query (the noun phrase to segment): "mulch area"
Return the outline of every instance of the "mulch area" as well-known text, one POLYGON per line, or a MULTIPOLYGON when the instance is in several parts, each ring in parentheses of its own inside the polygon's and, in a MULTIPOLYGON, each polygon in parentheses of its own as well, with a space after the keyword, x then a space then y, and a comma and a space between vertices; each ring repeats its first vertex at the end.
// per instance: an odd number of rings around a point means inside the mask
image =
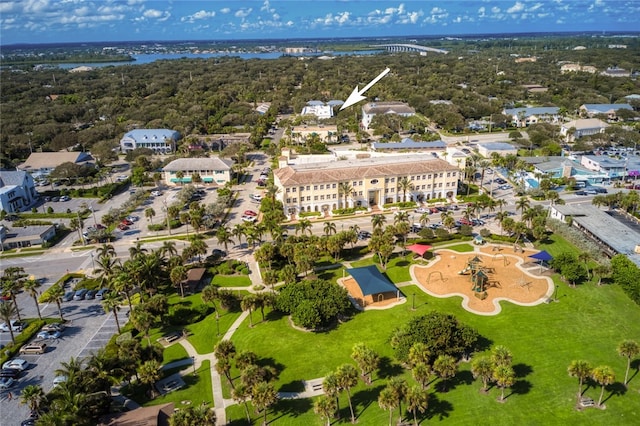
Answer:
MULTIPOLYGON (((514 251, 513 248, 502 246, 486 246, 481 248, 479 252, 460 253, 449 250, 441 249, 436 251, 437 257, 429 266, 422 266, 414 265, 412 271, 418 285, 429 293, 437 297, 446 297, 456 295, 464 295, 463 307, 467 310, 481 314, 497 314, 500 309, 497 301, 502 299, 525 305, 534 305, 546 301, 553 291, 553 284, 547 277, 541 277, 539 264, 535 264, 530 268, 522 268, 517 264, 523 264, 532 260, 527 257, 538 252, 534 250, 514 251), (458 273, 465 269, 469 260, 477 255, 481 260, 480 265, 486 268, 489 283, 486 289, 486 299, 478 298, 472 288, 471 275, 467 273, 462 275, 458 273), (431 274, 435 271, 441 272, 431 274)), ((546 269, 542 275, 546 275, 546 269)))

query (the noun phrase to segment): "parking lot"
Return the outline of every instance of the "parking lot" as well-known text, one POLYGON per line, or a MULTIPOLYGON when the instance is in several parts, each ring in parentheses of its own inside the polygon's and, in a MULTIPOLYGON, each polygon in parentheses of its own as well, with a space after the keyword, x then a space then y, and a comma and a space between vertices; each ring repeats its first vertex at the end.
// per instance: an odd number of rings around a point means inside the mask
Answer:
MULTIPOLYGON (((98 300, 84 300, 63 303, 63 314, 68 324, 59 339, 48 339, 46 352, 41 355, 17 355, 31 364, 19 377, 18 382, 9 389, 0 393, 0 413, 13 413, 10 417, 3 415, 0 423, 4 426, 18 426, 29 414, 27 406, 19 403, 21 390, 28 385, 41 385, 46 392, 52 388, 56 369, 60 368, 61 362, 66 362, 73 357, 85 358, 98 349, 104 346, 116 331, 115 319, 112 313, 105 314, 98 300)), ((57 308, 55 304, 41 306, 43 316, 52 317, 57 317, 57 308)), ((122 327, 127 318, 126 314, 128 309, 123 307, 118 316, 122 327)), ((10 333, 0 333, 0 343, 7 344, 10 340, 10 333)), ((35 310, 32 302, 24 299, 21 304, 27 310, 31 308, 35 310)), ((36 316, 34 311, 34 315, 27 315, 31 318, 36 316)))

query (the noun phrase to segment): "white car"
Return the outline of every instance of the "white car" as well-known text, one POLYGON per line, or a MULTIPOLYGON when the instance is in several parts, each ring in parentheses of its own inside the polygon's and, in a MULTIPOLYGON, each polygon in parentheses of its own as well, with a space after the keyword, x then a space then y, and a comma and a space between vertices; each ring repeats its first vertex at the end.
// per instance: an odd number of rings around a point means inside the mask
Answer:
POLYGON ((62 332, 58 331, 40 331, 37 335, 37 339, 56 339, 60 338, 62 332))
POLYGON ((29 362, 23 359, 17 358, 15 358, 4 363, 2 366, 3 369, 16 369, 22 371, 23 371, 28 368, 29 364, 29 362))
POLYGON ((244 215, 241 219, 246 222, 250 222, 251 223, 255 222, 256 218, 256 216, 244 215))
POLYGON ((415 208, 415 213, 426 213, 430 214, 431 213, 429 209, 428 208, 420 207, 416 209, 415 208))
POLYGON ((151 195, 154 196, 161 196, 162 194, 163 193, 157 190, 153 190, 155 191, 151 191, 151 195))
POLYGON ((0 389, 2 389, 4 390, 9 388, 14 385, 15 381, 16 380, 10 377, 3 377, 1 378, 0 379, 0 389))
POLYGON ((53 380, 53 387, 56 387, 62 384, 63 383, 67 382, 67 376, 63 375, 59 376, 56 376, 53 380))
MULTIPOLYGON (((23 328, 23 323, 22 323, 17 320, 11 320, 11 327, 12 331, 17 332, 21 332, 23 328)), ((1 324, 0 325, 0 331, 5 332, 9 332, 9 327, 7 323, 3 323, 1 324)))
POLYGON ((251 198, 255 201, 260 202, 262 199, 262 195, 258 194, 253 194, 249 197, 251 198))

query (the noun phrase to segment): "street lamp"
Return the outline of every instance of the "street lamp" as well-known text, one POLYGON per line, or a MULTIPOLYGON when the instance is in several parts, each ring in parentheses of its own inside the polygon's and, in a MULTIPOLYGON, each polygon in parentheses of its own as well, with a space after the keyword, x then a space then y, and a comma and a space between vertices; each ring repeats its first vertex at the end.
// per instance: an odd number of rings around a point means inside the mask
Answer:
POLYGON ((219 321, 219 313, 217 309, 216 311, 216 320, 217 336, 221 335, 220 334, 219 321))
POLYGON ((415 292, 413 292, 412 295, 412 310, 415 310, 415 292))
POLYGON ((559 286, 557 284, 555 287, 554 298, 553 298, 556 302, 558 301, 557 296, 559 286))
POLYGON ((190 357, 192 358, 193 372, 194 377, 196 374, 195 356, 190 357))
POLYGON ((92 269, 95 270, 95 267, 94 256, 93 252, 90 253, 92 264, 92 269))

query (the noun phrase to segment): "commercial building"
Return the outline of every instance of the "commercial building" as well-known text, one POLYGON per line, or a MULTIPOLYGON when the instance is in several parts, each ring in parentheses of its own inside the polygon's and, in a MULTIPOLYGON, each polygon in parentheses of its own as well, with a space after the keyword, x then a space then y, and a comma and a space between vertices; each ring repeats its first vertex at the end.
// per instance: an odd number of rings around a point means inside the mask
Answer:
POLYGON ((4 211, 7 213, 14 213, 22 211, 29 207, 38 199, 39 195, 35 188, 35 183, 31 175, 27 172, 18 170, 19 171, 0 171, 0 211, 4 211))
POLYGON ((328 212, 337 208, 354 207, 381 208, 386 203, 393 203, 401 201, 421 201, 436 198, 454 198, 457 194, 458 181, 461 170, 445 161, 428 154, 416 154, 404 156, 373 157, 364 159, 336 160, 330 162, 288 165, 286 156, 280 159, 280 168, 274 171, 274 182, 278 189, 277 198, 283 203, 286 214, 294 215, 300 212, 328 212), (404 189, 398 184, 405 176, 410 183, 410 187, 404 189))
POLYGON ((329 143, 334 142, 338 142, 338 137, 339 137, 336 125, 306 126, 299 126, 291 127, 291 137, 293 141, 299 144, 305 144, 308 138, 317 137, 320 141, 329 143))
POLYGON ((415 115, 415 109, 411 108, 408 104, 401 102, 373 102, 365 104, 362 108, 363 115, 361 124, 364 129, 368 129, 374 117, 381 114, 396 114, 405 117, 409 117, 415 115))
POLYGON ((125 134, 120 141, 120 147, 122 152, 128 152, 140 148, 147 148, 152 150, 157 154, 166 154, 174 152, 176 147, 176 142, 181 138, 178 131, 166 129, 134 129, 125 134))
POLYGON ((312 115, 320 119, 328 119, 333 117, 333 106, 325 103, 321 101, 317 101, 309 101, 306 106, 302 110, 301 115, 312 115))
POLYGON ((620 104, 584 104, 580 106, 580 113, 589 117, 593 117, 597 115, 606 115, 608 119, 613 120, 617 119, 616 112, 621 109, 630 110, 634 110, 630 104, 622 103, 620 104))
POLYGON ((567 142, 571 142, 582 137, 597 134, 604 133, 605 129, 610 126, 609 124, 599 119, 593 118, 591 119, 579 119, 570 121, 561 125, 560 132, 565 138, 567 142))
POLYGON ((640 157, 633 155, 627 155, 626 157, 614 158, 607 155, 585 155, 581 157, 581 165, 590 170, 596 171, 607 176, 610 179, 617 179, 629 176, 637 177, 640 173, 640 157))
POLYGON ((0 225, 0 245, 3 250, 26 247, 30 247, 36 245, 40 245, 54 238, 56 234, 56 227, 53 225, 29 226, 12 228, 0 225))
POLYGON ((560 120, 559 109, 558 107, 528 107, 524 108, 511 108, 503 110, 503 114, 511 117, 512 124, 517 127, 526 127, 532 124, 541 122, 556 123, 560 120))
POLYGON ((371 143, 371 147, 372 151, 399 152, 409 151, 432 152, 440 152, 446 150, 447 146, 445 142, 441 141, 429 141, 425 142, 421 141, 417 142, 409 138, 405 138, 400 142, 391 142, 387 143, 379 142, 375 142, 371 143))
POLYGON ((511 144, 502 142, 492 142, 488 143, 478 143, 477 145, 478 153, 486 158, 491 158, 494 153, 496 153, 501 156, 512 155, 517 155, 517 148, 511 144))
POLYGON ((28 172, 33 176, 45 176, 49 174, 57 167, 64 163, 70 162, 79 165, 84 165, 95 166, 95 159, 88 152, 35 152, 30 154, 26 161, 18 166, 18 169, 24 171, 28 172))
POLYGON ((232 172, 232 161, 215 157, 208 157, 206 158, 181 158, 172 161, 163 168, 164 181, 168 185, 173 186, 188 183, 198 183, 192 181, 195 175, 199 176, 202 184, 222 186, 231 180, 232 172))

